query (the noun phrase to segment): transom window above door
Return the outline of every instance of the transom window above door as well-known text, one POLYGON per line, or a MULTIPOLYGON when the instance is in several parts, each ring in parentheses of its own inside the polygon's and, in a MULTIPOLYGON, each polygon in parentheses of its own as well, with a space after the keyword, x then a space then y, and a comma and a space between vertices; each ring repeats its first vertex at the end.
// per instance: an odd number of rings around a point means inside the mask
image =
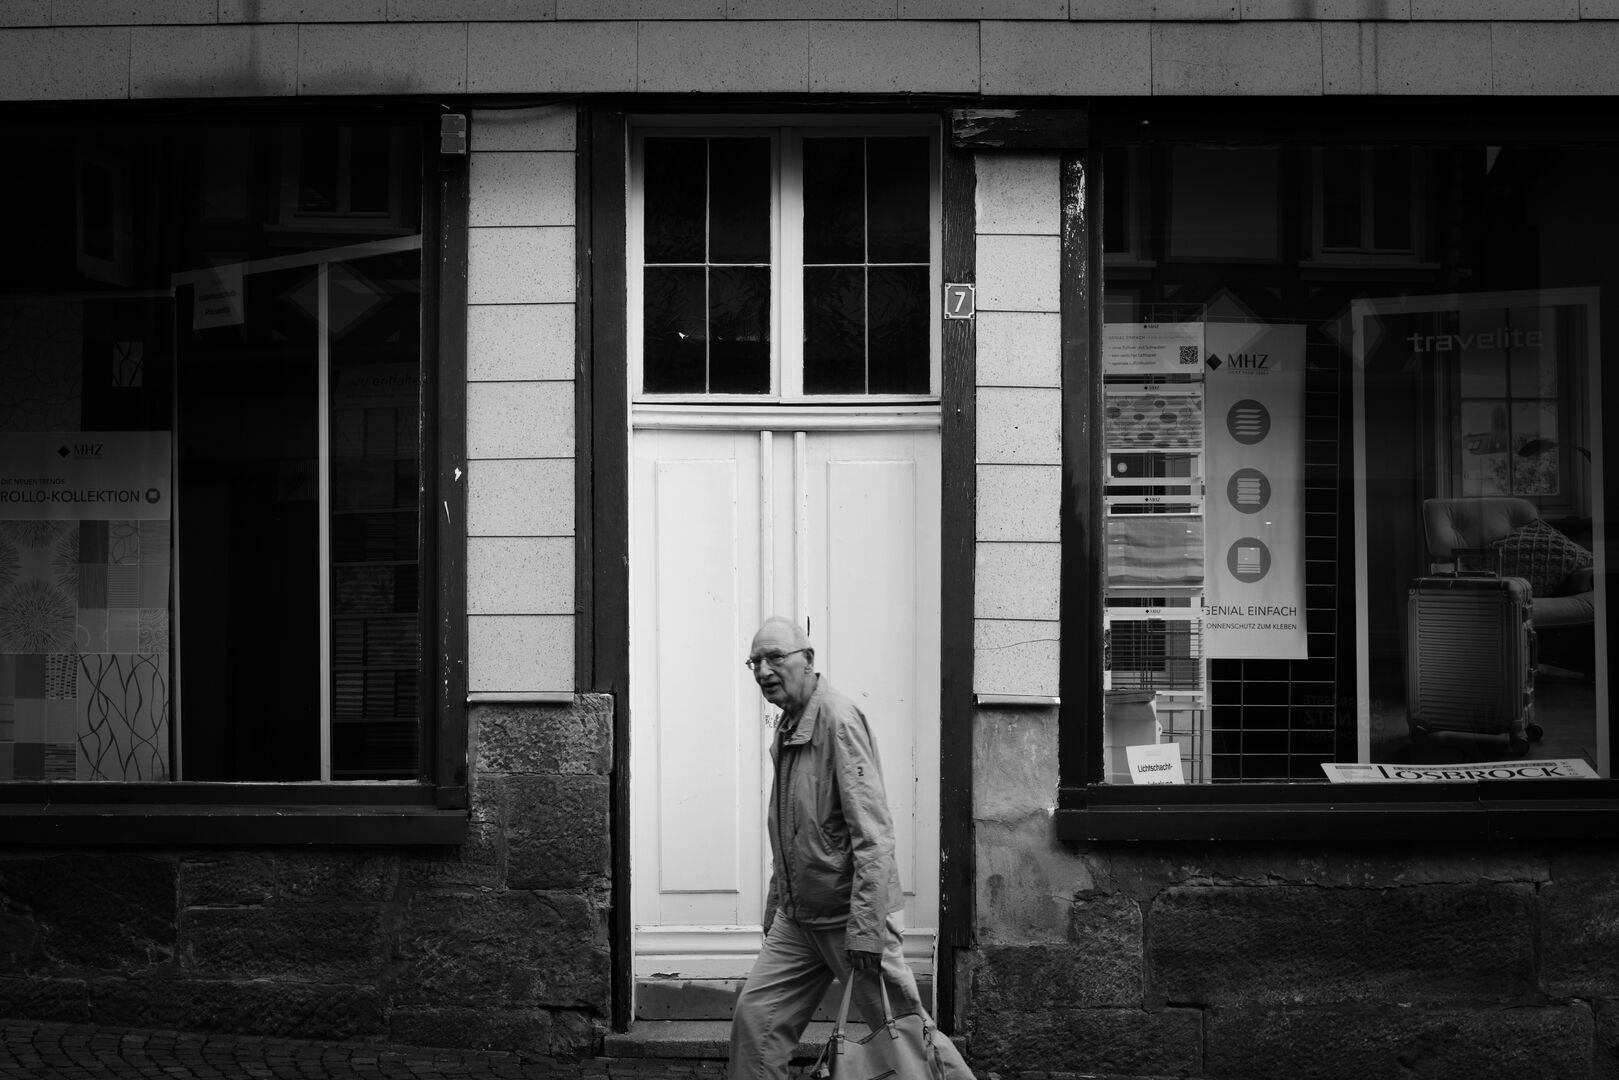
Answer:
POLYGON ((939 142, 934 127, 844 127, 642 128, 634 135, 629 216, 631 369, 638 400, 778 400, 855 401, 932 399, 938 386, 939 142))

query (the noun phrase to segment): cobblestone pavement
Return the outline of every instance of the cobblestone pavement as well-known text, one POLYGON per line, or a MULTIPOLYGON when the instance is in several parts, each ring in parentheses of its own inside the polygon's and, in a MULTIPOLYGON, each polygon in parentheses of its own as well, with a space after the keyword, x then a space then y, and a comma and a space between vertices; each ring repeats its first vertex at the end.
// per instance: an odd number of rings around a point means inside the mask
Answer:
POLYGON ((230 1035, 100 1028, 92 1025, 0 1020, 0 1079, 14 1080, 507 1080, 724 1080, 724 1062, 708 1061, 597 1058, 567 1061, 520 1053, 453 1050, 364 1043, 328 1042, 230 1035))

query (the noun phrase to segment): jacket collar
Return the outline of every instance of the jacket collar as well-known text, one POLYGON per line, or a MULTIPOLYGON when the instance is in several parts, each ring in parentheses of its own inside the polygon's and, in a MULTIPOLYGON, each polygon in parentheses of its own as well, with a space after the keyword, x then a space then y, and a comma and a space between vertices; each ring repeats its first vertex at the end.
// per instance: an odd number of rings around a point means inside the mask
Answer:
POLYGON ((811 697, 805 705, 794 726, 783 740, 783 745, 796 746, 809 742, 813 735, 827 683, 825 675, 820 673, 817 678, 817 683, 811 697))

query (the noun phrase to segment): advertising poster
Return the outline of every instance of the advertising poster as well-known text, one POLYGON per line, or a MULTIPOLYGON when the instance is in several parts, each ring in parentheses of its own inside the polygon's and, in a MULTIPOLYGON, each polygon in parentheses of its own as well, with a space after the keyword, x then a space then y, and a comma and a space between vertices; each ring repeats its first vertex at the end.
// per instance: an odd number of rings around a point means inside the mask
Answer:
POLYGON ((1204 323, 1109 323, 1104 328, 1104 371, 1110 376, 1141 378, 1179 373, 1195 376, 1199 375, 1204 334, 1204 323))
POLYGON ((171 434, 165 431, 0 432, 0 720, 0 780, 155 781, 170 777, 169 628, 171 533, 171 434))
POLYGON ((1205 440, 1207 457, 1205 634, 1207 655, 1212 657, 1285 659, 1306 658, 1303 487, 1304 326, 1212 322, 1206 325, 1205 388, 1205 440))
POLYGON ((171 513, 171 433, 164 431, 99 431, 95 432, 0 433, 0 520, 169 520, 171 513))

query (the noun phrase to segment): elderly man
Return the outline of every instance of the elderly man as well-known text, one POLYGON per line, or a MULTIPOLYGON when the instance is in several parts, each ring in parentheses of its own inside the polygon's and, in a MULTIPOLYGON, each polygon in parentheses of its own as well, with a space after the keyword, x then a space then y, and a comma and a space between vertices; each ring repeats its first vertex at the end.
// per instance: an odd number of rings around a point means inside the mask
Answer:
MULTIPOLYGON (((882 972, 895 1014, 924 1011, 913 975, 902 958, 899 913, 904 903, 894 857, 894 835, 876 745, 863 712, 814 670, 815 652, 806 634, 788 619, 768 619, 755 634, 747 662, 764 697, 783 711, 771 750, 775 773, 767 822, 773 862, 763 923, 765 934, 761 950, 736 1004, 730 1047, 730 1080, 786 1079, 792 1053, 831 981, 851 978, 851 970, 882 972)), ((972 1075, 948 1037, 935 1033, 941 1065, 948 1080, 971 1080, 972 1075)), ((882 1014, 874 979, 865 976, 856 987, 856 998, 869 1023, 880 1022, 882 1014)))

